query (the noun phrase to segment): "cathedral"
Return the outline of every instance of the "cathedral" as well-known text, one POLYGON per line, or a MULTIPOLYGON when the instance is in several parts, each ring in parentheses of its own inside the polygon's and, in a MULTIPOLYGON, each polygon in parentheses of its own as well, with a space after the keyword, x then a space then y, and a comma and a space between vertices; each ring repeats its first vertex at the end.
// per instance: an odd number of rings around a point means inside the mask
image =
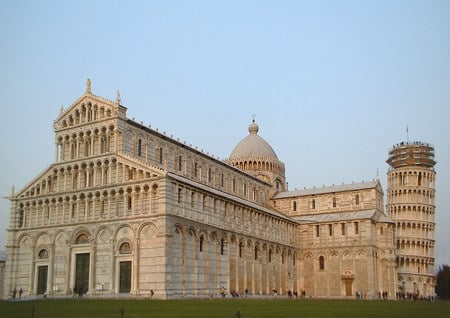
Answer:
POLYGON ((287 188, 284 165, 272 148, 259 134, 259 125, 253 120, 248 127, 248 135, 237 144, 227 159, 221 160, 166 134, 127 117, 127 108, 122 105, 119 92, 115 101, 93 95, 89 79, 85 91, 70 107, 61 110, 54 122, 55 160, 18 192, 12 191, 4 292, 6 299, 11 290, 23 290, 23 297, 67 297, 77 295, 104 297, 151 297, 162 299, 205 297, 229 297, 247 294, 253 297, 299 295, 316 298, 379 297, 395 298, 399 293, 434 294, 434 147, 420 142, 397 144, 389 154, 389 163, 386 215, 384 211, 384 193, 379 180, 291 191, 287 188))

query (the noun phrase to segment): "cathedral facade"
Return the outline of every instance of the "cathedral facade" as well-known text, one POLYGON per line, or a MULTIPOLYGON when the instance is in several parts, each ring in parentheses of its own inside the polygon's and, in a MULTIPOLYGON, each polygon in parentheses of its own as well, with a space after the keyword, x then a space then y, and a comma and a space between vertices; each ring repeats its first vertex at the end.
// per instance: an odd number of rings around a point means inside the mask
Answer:
POLYGON ((373 298, 383 292, 392 299, 398 291, 396 223, 384 214, 383 191, 379 181, 291 191, 287 189, 284 166, 268 143, 258 135, 259 126, 253 121, 248 127, 249 133, 234 149, 226 160, 220 160, 181 141, 128 118, 119 96, 113 101, 94 95, 88 80, 85 93, 69 107, 61 112, 54 122, 55 140, 55 161, 17 193, 11 192, 11 209, 8 233, 5 292, 22 289, 25 297, 45 294, 57 297, 83 294, 109 297, 113 295, 129 295, 137 297, 154 297, 163 299, 248 294, 257 296, 303 294, 309 297, 354 297, 357 292, 373 298))

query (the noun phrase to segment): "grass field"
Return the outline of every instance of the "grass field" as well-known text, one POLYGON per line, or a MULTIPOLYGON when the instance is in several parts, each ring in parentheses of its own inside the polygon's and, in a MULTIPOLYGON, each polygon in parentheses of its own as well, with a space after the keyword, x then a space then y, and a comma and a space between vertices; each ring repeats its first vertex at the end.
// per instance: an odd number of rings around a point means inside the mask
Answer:
POLYGON ((240 318, 289 317, 298 317, 302 318, 309 317, 343 317, 368 318, 375 317, 422 318, 437 317, 450 317, 450 302, 431 302, 388 301, 326 300, 252 300, 245 299, 183 300, 77 300, 4 301, 0 302, 0 317, 11 318, 19 317, 48 318, 88 318, 93 317, 97 318, 180 317, 225 317, 229 318, 237 317, 236 312, 240 311, 240 318))

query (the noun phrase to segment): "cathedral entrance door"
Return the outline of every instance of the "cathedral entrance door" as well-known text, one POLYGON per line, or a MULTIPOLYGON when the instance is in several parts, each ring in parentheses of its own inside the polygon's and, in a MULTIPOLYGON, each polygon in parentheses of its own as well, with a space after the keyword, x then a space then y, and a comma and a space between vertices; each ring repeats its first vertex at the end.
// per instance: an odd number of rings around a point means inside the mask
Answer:
POLYGON ((353 295, 352 291, 352 287, 354 279, 354 275, 353 274, 350 270, 345 270, 342 276, 342 278, 343 286, 345 290, 345 296, 351 296, 353 295))
POLYGON ((352 296, 352 284, 353 280, 347 279, 345 281, 344 279, 345 289, 345 295, 348 296, 352 296))
POLYGON ((37 289, 37 293, 38 295, 45 294, 45 293, 47 289, 48 268, 48 266, 38 266, 38 272, 37 289))
POLYGON ((120 269, 119 278, 119 293, 129 293, 131 290, 131 266, 132 262, 130 261, 122 261, 120 262, 119 263, 119 271, 120 269))
POLYGON ((74 290, 77 294, 81 295, 87 292, 89 288, 89 275, 90 257, 90 253, 84 253, 82 254, 76 254, 76 258, 75 279, 75 286, 74 290))

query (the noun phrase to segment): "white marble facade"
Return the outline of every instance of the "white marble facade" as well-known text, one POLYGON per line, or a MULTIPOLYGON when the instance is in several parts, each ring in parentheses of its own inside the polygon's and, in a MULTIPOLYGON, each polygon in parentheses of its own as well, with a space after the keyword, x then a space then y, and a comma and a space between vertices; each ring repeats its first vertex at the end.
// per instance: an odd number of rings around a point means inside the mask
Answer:
POLYGON ((285 180, 284 166, 268 143, 258 135, 258 125, 253 121, 249 127, 249 135, 240 142, 225 161, 220 160, 181 141, 128 118, 118 96, 115 102, 93 94, 89 81, 85 93, 68 108, 62 110, 54 123, 55 137, 55 161, 21 190, 11 194, 11 212, 7 248, 5 295, 11 290, 22 288, 25 296, 44 294, 55 296, 70 296, 78 293, 103 297, 127 294, 137 297, 174 298, 197 297, 220 297, 223 290, 228 297, 246 292, 253 295, 286 295, 290 292, 305 293, 309 297, 354 297, 357 290, 374 297, 384 290, 393 298, 397 290, 395 223, 386 217, 383 206, 383 193, 379 181, 288 192, 285 180))

